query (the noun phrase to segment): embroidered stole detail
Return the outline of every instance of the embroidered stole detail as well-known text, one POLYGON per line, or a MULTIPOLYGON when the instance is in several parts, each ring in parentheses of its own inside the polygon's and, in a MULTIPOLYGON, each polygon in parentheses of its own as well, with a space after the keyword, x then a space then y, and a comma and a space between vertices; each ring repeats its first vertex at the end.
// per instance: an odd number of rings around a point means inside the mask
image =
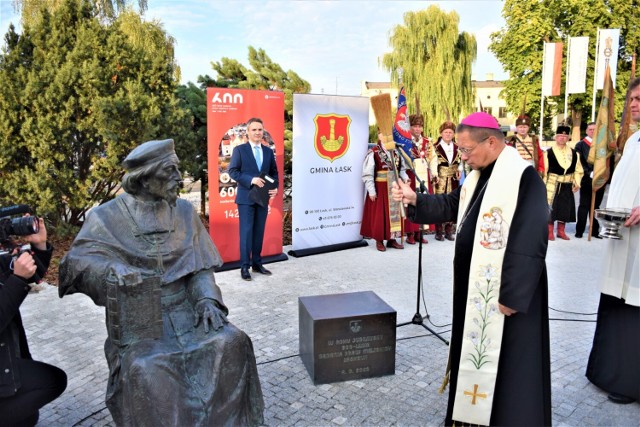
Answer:
MULTIPOLYGON (((498 309, 503 262, 508 238, 508 234, 516 206, 522 173, 529 166, 528 162, 522 159, 515 148, 506 146, 497 160, 487 185, 480 207, 480 212, 476 224, 466 223, 464 227, 475 226, 473 249, 469 273, 468 292, 458 377, 454 401, 453 420, 473 424, 490 425, 490 421, 504 324, 504 316, 498 309)), ((460 194, 458 217, 459 225, 468 207, 480 176, 479 171, 473 171, 466 179, 460 194)))

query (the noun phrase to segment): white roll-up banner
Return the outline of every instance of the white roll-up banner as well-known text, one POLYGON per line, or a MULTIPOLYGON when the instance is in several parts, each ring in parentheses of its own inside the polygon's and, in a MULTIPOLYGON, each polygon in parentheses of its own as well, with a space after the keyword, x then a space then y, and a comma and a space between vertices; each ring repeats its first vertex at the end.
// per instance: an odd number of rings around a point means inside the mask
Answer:
POLYGON ((293 103, 292 205, 292 255, 296 256, 295 251, 334 246, 351 242, 362 242, 360 231, 364 201, 364 188, 362 178, 362 166, 368 148, 369 130, 368 125, 369 97, 315 95, 311 94, 294 94, 293 103))

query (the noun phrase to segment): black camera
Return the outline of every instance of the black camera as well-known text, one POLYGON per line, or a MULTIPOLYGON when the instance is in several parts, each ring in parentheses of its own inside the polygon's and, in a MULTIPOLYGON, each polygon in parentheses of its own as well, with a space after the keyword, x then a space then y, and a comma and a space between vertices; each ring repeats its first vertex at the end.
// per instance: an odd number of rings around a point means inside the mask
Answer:
POLYGON ((31 213, 31 209, 26 205, 14 205, 8 207, 0 208, 0 242, 8 240, 10 236, 22 236, 34 234, 39 232, 39 222, 37 216, 23 216, 15 218, 9 217, 12 215, 31 213))

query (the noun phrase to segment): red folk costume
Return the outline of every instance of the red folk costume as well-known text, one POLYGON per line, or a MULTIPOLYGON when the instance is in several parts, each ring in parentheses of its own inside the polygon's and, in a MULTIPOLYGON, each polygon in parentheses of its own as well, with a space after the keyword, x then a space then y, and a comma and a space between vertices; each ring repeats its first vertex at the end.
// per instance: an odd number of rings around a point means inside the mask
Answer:
MULTIPOLYGON (((540 147, 539 139, 534 135, 527 135, 523 138, 520 134, 516 134, 507 139, 507 144, 517 149, 520 156, 534 167, 541 177, 545 172, 544 153, 540 147)), ((516 120, 516 126, 525 126, 530 127, 531 119, 526 115, 520 115, 516 120)))
MULTIPOLYGON (((435 194, 448 194, 455 190, 459 187, 459 168, 461 160, 459 151, 453 139, 450 144, 444 142, 441 135, 435 145, 435 150, 438 164, 437 168, 438 172, 436 185, 435 194), (450 150, 450 158, 447 154, 447 150, 450 150)), ((436 240, 442 241, 445 239, 454 241, 453 232, 454 222, 446 222, 448 223, 436 224, 436 240)), ((455 124, 449 121, 445 121, 440 127, 440 134, 449 129, 455 131, 455 124)))
MULTIPOLYGON (((400 221, 395 221, 390 210, 389 186, 388 181, 393 174, 390 152, 385 149, 383 143, 379 142, 368 151, 364 161, 362 177, 367 193, 365 200, 361 229, 361 233, 364 237, 376 240, 377 250, 384 251, 383 240, 387 240, 387 247, 403 248, 393 237, 393 233, 400 231, 400 221), (392 228, 392 222, 398 226, 392 228), (376 200, 371 200, 372 195, 376 200)), ((394 149, 394 157, 400 178, 406 181, 408 177, 398 149, 394 149)))
MULTIPOLYGON (((412 142, 412 147, 410 151, 412 166, 415 171, 427 187, 429 194, 433 194, 433 186, 432 181, 437 174, 437 160, 433 146, 429 140, 422 135, 424 120, 422 115, 413 114, 408 117, 411 126, 412 142)), ((404 223, 404 230, 407 235, 407 243, 413 244, 419 240, 420 236, 420 227, 422 226, 424 230, 436 230, 433 224, 423 226, 415 223, 407 218, 404 223)), ((415 191, 417 186, 419 188, 415 173, 408 169, 406 172, 409 178, 409 185, 415 191)), ((428 243, 424 237, 423 235, 423 243, 428 243)))

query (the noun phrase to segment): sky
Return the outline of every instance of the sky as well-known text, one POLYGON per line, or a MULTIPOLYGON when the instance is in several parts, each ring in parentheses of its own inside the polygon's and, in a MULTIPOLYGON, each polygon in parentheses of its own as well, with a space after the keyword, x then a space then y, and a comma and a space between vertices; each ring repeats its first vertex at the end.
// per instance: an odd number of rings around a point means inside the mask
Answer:
MULTIPOLYGON (((197 81, 198 75, 216 76, 210 64, 226 57, 235 59, 248 67, 248 46, 262 48, 271 59, 285 70, 292 70, 312 85, 311 93, 350 95, 360 95, 361 81, 389 81, 390 74, 378 65, 379 58, 390 49, 388 39, 394 27, 403 23, 403 13, 411 11, 419 11, 434 3, 447 12, 456 10, 460 17, 459 30, 475 34, 478 47, 478 53, 472 77, 477 80, 485 80, 488 73, 493 73, 495 80, 507 79, 507 75, 499 62, 488 49, 490 34, 504 26, 501 1, 383 1, 379 0, 361 1, 286 1, 148 0, 148 9, 144 15, 147 20, 157 19, 166 31, 176 40, 176 57, 182 73, 182 83, 197 81)), ((0 31, 5 34, 11 21, 18 27, 19 20, 13 9, 12 0, 0 0, 0 31)))

